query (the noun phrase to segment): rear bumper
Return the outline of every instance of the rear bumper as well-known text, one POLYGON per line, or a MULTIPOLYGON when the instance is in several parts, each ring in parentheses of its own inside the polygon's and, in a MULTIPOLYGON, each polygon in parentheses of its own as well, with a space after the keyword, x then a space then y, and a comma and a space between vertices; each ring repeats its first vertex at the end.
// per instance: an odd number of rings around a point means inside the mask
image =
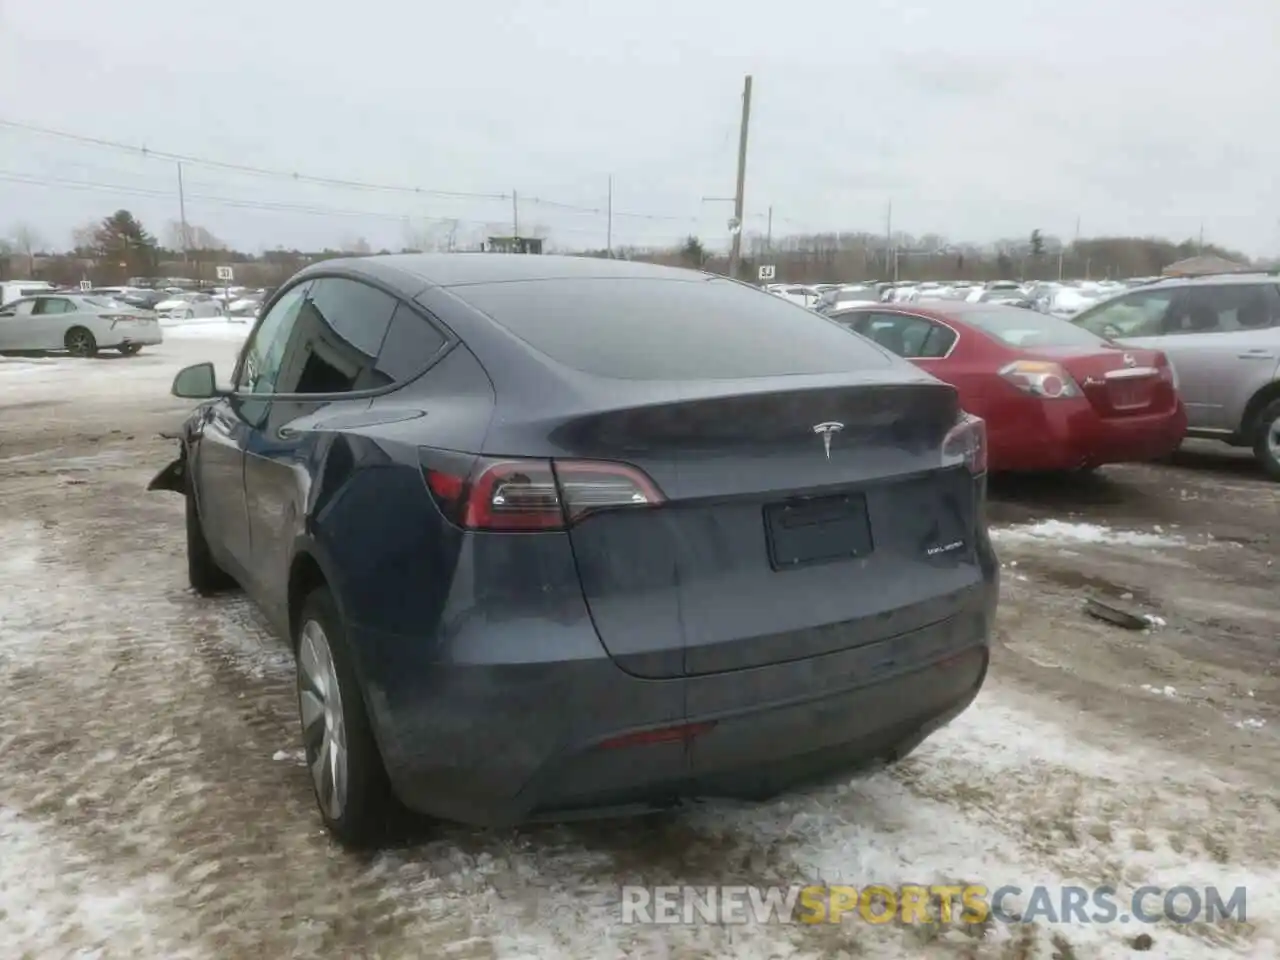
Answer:
POLYGON ((114 347, 128 345, 137 345, 142 346, 162 344, 162 334, 158 323, 147 327, 118 327, 110 330, 108 335, 99 345, 105 347, 114 347))
POLYGON ((1186 412, 1180 402, 1175 409, 1159 413, 1107 418, 1100 417, 1086 399, 1027 403, 1023 416, 1008 419, 1005 424, 993 424, 989 437, 990 468, 993 472, 1044 471, 1066 470, 1112 463, 1152 461, 1167 456, 1177 449, 1187 432, 1186 412))
MULTIPOLYGON (((363 662, 368 704, 391 781, 402 802, 419 812, 478 825, 506 825, 537 818, 560 819, 663 806, 691 797, 765 798, 797 785, 853 775, 858 769, 898 759, 967 706, 981 687, 987 668, 989 638, 998 588, 994 556, 983 562, 987 578, 970 590, 961 613, 908 634, 808 659, 692 678, 644 681, 620 670, 603 652, 588 618, 559 618, 556 661, 411 664, 424 641, 352 629, 351 634, 363 662), (688 741, 605 746, 619 736, 688 723, 707 724, 709 729, 688 741)), ((525 648, 533 652, 544 646, 531 636, 525 648)))

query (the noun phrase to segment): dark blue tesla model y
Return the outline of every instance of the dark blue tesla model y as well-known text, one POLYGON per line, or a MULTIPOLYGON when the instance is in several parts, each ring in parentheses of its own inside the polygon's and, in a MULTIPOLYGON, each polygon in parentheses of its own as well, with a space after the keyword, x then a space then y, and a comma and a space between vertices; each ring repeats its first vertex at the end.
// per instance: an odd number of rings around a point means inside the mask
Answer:
POLYGON ((489 825, 650 809, 702 796, 756 799, 899 759, 972 702, 986 674, 999 571, 985 527, 985 424, 961 411, 954 389, 825 318, 744 284, 701 273, 619 260, 481 253, 382 256, 321 262, 296 274, 268 302, 225 386, 208 363, 182 369, 172 392, 200 401, 181 432, 179 456, 150 485, 184 495, 190 584, 202 594, 240 585, 295 649, 301 734, 320 812, 327 826, 346 843, 377 842, 396 804, 436 817, 489 825))

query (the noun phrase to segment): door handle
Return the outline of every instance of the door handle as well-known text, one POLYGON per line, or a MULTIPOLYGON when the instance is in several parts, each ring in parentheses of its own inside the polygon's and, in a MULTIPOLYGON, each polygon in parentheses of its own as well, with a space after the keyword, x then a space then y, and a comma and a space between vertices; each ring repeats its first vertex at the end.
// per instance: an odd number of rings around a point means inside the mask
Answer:
POLYGON ((291 439, 299 436, 299 431, 289 427, 280 427, 277 432, 277 437, 281 439, 291 439))
POLYGON ((1265 348, 1252 348, 1238 354, 1238 358, 1245 359, 1275 359, 1275 355, 1272 351, 1265 348))

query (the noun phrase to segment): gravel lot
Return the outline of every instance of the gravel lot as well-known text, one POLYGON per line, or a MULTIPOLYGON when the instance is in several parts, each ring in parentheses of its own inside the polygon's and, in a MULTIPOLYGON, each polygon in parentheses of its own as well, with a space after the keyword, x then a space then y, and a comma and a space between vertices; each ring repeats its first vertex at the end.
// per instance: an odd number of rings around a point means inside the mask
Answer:
POLYGON ((290 656, 239 597, 201 601, 185 588, 180 498, 143 490, 176 447, 156 434, 179 423, 187 407, 166 394, 175 370, 207 358, 228 373, 241 330, 208 324, 180 331, 134 358, 0 362, 0 943, 3 956, 212 957, 338 956, 491 958, 736 957, 1086 958, 1133 955, 1135 935, 1149 933, 1157 957, 1280 956, 1280 611, 1274 562, 1280 542, 1280 492, 1247 459, 1208 445, 1183 452, 1176 464, 1105 469, 1097 478, 995 484, 990 512, 1005 573, 993 673, 975 706, 895 770, 751 808, 714 804, 650 819, 492 831, 414 823, 401 846, 362 858, 336 848, 320 828, 298 751, 290 656), (1223 924, 999 924, 976 930, 894 925, 622 925, 620 884, 679 884, 914 883, 1248 886, 1248 921, 1223 924), (1153 617, 1149 629, 1131 632, 1085 616, 1085 596, 1113 597, 1153 617))

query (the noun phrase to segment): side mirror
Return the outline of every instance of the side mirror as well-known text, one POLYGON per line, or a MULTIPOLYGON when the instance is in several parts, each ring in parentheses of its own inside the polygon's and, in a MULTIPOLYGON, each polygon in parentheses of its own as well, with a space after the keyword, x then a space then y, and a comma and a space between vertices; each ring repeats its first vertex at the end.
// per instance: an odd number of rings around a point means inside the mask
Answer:
POLYGON ((215 369, 213 363, 205 362, 184 368, 177 373, 172 384, 171 392, 175 397, 193 399, 207 399, 220 395, 216 385, 215 369))

